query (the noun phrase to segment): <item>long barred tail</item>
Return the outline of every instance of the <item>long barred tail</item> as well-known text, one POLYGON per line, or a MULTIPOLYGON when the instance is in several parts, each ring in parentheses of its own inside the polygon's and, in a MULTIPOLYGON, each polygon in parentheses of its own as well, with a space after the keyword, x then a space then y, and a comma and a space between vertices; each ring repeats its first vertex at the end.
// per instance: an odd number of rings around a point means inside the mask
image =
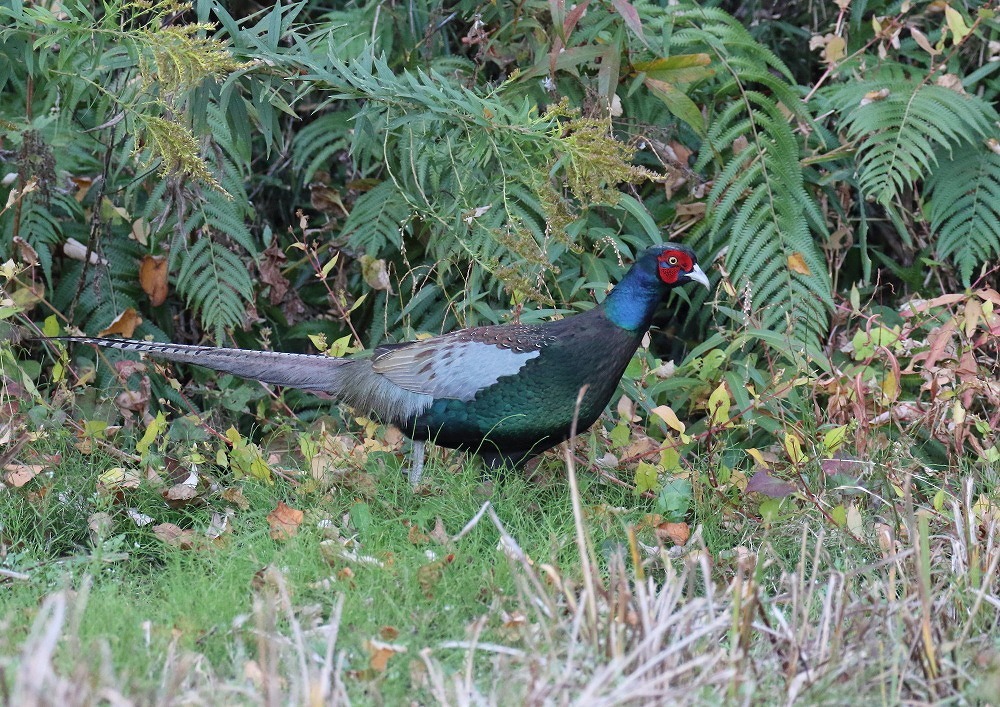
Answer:
POLYGON ((73 343, 90 344, 108 348, 145 353, 159 359, 192 364, 250 379, 273 384, 315 391, 338 392, 339 387, 337 379, 343 366, 352 362, 347 359, 334 358, 323 355, 287 353, 139 341, 135 340, 85 337, 52 337, 56 340, 73 343))

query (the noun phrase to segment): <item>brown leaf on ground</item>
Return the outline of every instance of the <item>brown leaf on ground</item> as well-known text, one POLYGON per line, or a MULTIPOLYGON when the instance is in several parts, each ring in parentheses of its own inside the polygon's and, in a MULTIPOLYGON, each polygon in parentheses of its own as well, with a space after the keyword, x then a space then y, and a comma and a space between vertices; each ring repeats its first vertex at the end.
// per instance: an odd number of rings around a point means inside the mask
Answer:
POLYGON ((683 522, 676 523, 672 522, 664 522, 657 526, 656 531, 657 537, 661 540, 669 540, 678 546, 684 546, 690 537, 690 530, 688 524, 683 522))
POLYGON ((446 544, 450 541, 450 537, 445 528, 443 521, 440 516, 435 518, 435 525, 433 529, 429 534, 430 538, 440 544, 446 544))
POLYGON ((154 535, 166 544, 184 550, 189 550, 193 548, 195 544, 196 538, 194 531, 183 529, 172 523, 162 523, 153 527, 154 535))
POLYGON ((237 487, 232 487, 224 489, 221 493, 221 496, 224 500, 242 510, 248 510, 250 506, 250 502, 246 498, 243 493, 241 488, 237 487))
POLYGON ((145 373, 147 369, 146 365, 142 361, 138 361, 129 359, 122 359, 114 362, 115 371, 121 379, 126 379, 134 373, 145 373))
POLYGON ((405 645, 389 643, 374 639, 365 641, 364 646, 368 652, 370 657, 369 664, 372 670, 380 673, 386 670, 388 662, 394 655, 407 652, 407 648, 405 645))
POLYGON ((199 477, 196 471, 193 471, 191 464, 182 461, 176 457, 168 455, 164 457, 164 464, 160 470, 163 475, 161 481, 166 484, 173 485, 184 483, 191 485, 197 484, 199 477))
POLYGON ((759 468, 749 480, 745 489, 745 493, 758 493, 773 498, 784 498, 791 495, 796 491, 796 487, 792 484, 772 476, 769 469, 765 468, 759 468))
POLYGON ((3 467, 4 473, 2 479, 4 484, 17 488, 22 487, 45 469, 45 466, 40 464, 13 464, 8 464, 3 467))
POLYGON ((274 540, 283 541, 297 534, 297 531, 303 520, 304 516, 303 512, 288 506, 283 502, 279 502, 275 509, 267 515, 267 521, 270 527, 270 535, 274 540))
POLYGON ((310 185, 310 203, 314 208, 333 219, 348 215, 348 210, 343 201, 338 190, 328 185, 329 175, 317 172, 317 180, 310 185))
POLYGON ((140 382, 138 390, 126 390, 119 394, 115 398, 115 403, 126 419, 130 419, 135 415, 142 417, 148 409, 151 395, 150 392, 150 381, 148 376, 143 376, 140 382))
POLYGON ((145 293, 149 296, 151 305, 157 307, 163 304, 168 294, 168 277, 167 258, 163 256, 155 256, 147 254, 143 258, 139 271, 139 283, 145 293))
POLYGON ((631 436, 631 440, 627 447, 622 451, 622 458, 631 460, 640 459, 654 452, 658 452, 660 448, 660 443, 648 436, 640 432, 636 432, 631 436))
POLYGON ((114 527, 114 523, 110 515, 104 511, 91 514, 88 518, 88 528, 92 541, 97 543, 110 535, 114 527))
POLYGON ((133 308, 127 308, 114 319, 109 326, 99 332, 98 336, 103 337, 109 336, 113 334, 117 334, 126 338, 132 338, 136 328, 142 320, 133 308))
POLYGON ((188 484, 176 484, 161 492, 163 498, 169 507, 176 509, 185 506, 198 497, 198 491, 196 486, 188 484))
POLYGON ((207 538, 214 541, 218 544, 224 536, 232 533, 232 526, 230 522, 233 513, 232 509, 228 509, 226 513, 222 513, 216 512, 212 514, 211 522, 205 534, 207 538))
POLYGON ((454 554, 449 554, 443 558, 424 565, 419 568, 417 574, 418 583, 425 596, 429 598, 433 596, 432 591, 443 575, 443 569, 449 564, 454 561, 454 554))
POLYGON ((409 542, 414 545, 422 545, 428 543, 430 539, 428 535, 423 532, 416 523, 410 525, 408 535, 409 542))

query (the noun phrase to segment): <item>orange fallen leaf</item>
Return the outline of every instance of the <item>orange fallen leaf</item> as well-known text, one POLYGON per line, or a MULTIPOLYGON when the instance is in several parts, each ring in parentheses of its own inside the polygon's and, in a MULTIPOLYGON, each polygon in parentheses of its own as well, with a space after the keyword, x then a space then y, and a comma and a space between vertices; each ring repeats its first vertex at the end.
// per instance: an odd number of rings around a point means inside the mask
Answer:
POLYGON ((99 332, 98 336, 105 337, 115 333, 126 338, 131 338, 134 334, 136 328, 142 320, 134 309, 130 307, 117 316, 108 327, 99 332))
POLYGON ((659 525, 656 530, 657 536, 661 539, 668 539, 678 546, 684 546, 690 537, 690 530, 688 525, 683 522, 678 523, 668 522, 664 522, 659 525))
POLYGON ((150 302, 154 307, 162 305, 168 295, 168 277, 167 260, 165 256, 155 256, 147 254, 143 258, 139 271, 139 283, 143 290, 150 297, 150 302))
POLYGON ((303 520, 304 516, 303 512, 288 506, 283 502, 279 502, 277 506, 267 517, 267 521, 270 527, 270 536, 275 540, 285 540, 297 534, 297 531, 303 520))
POLYGON ((18 489, 25 485, 45 468, 42 464, 6 464, 4 468, 3 482, 18 489))
POLYGON ((430 539, 428 535, 421 531, 420 527, 416 524, 414 524, 409 527, 408 538, 409 542, 414 545, 422 545, 427 543, 430 539))
POLYGON ((797 252, 793 252, 787 259, 788 268, 795 273, 808 276, 811 275, 811 271, 801 253, 797 252))
POLYGON ((384 672, 387 666, 389 659, 394 655, 407 652, 407 647, 400 644, 393 644, 384 642, 374 639, 366 640, 364 645, 370 656, 370 667, 377 672, 384 672))

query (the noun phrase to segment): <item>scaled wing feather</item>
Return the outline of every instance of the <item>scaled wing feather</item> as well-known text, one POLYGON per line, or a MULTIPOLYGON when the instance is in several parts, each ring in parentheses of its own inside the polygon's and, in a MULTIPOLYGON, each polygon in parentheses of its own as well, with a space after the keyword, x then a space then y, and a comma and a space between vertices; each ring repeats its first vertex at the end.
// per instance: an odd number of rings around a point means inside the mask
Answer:
POLYGON ((501 377, 517 374, 527 362, 539 356, 540 349, 518 349, 489 342, 470 340, 468 330, 417 342, 385 351, 372 360, 373 370, 405 390, 430 396, 467 401, 473 400, 478 392, 497 383, 501 377))

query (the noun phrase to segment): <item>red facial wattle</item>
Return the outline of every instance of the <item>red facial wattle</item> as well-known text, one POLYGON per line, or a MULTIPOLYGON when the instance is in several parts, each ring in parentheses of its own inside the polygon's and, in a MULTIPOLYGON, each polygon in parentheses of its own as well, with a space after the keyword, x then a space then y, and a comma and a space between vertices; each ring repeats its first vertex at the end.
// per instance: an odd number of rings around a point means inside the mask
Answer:
POLYGON ((694 265, 690 256, 686 253, 682 251, 672 250, 666 250, 657 257, 658 263, 658 273, 660 278, 664 283, 673 285, 677 283, 681 273, 691 271, 694 265))

